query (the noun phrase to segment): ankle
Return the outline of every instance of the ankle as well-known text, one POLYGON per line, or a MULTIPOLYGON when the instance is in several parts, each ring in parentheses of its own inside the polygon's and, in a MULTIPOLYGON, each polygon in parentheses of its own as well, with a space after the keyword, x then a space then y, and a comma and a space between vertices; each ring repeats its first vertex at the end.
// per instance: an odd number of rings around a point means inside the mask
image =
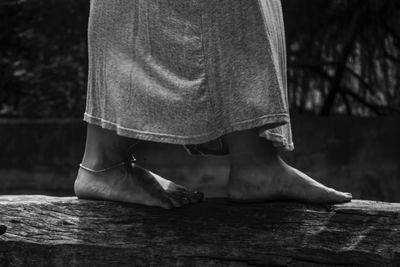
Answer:
POLYGON ((97 154, 93 155, 86 155, 83 157, 82 164, 83 165, 88 168, 96 170, 106 168, 124 161, 127 158, 123 155, 116 154, 114 155, 100 154, 97 154))
POLYGON ((254 152, 250 153, 239 153, 231 154, 230 157, 230 161, 232 166, 255 165, 263 164, 264 165, 275 165, 280 163, 280 157, 278 153, 261 153, 254 152))
POLYGON ((264 138, 259 137, 255 129, 249 129, 251 130, 240 131, 228 134, 227 136, 227 140, 229 148, 231 160, 234 162, 239 162, 243 160, 247 160, 258 161, 258 160, 275 162, 279 156, 278 149, 274 146, 272 142, 264 138))

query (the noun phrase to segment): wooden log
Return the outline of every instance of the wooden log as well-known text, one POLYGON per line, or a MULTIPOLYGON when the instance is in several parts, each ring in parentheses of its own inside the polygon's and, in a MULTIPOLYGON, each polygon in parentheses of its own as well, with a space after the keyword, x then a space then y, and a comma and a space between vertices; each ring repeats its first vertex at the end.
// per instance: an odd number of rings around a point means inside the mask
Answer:
POLYGON ((280 201, 256 204, 236 204, 223 199, 209 199, 202 203, 173 210, 166 210, 144 206, 104 201, 80 200, 74 197, 53 197, 36 195, 24 196, 11 196, 0 196, 0 266, 211 266, 329 266, 333 265, 350 266, 400 266, 400 203, 389 203, 373 201, 355 200, 348 203, 335 205, 316 205, 287 201, 280 201))

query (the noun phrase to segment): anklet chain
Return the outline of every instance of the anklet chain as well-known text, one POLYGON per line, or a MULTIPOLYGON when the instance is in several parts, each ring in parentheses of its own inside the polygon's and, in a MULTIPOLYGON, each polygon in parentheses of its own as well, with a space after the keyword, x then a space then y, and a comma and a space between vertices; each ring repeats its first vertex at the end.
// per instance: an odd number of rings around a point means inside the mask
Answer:
POLYGON ((132 163, 138 161, 134 158, 131 159, 126 161, 124 161, 119 163, 103 169, 97 170, 92 169, 85 166, 81 163, 78 165, 82 168, 86 170, 94 173, 98 173, 108 171, 108 170, 116 168, 124 165, 128 163, 132 163))

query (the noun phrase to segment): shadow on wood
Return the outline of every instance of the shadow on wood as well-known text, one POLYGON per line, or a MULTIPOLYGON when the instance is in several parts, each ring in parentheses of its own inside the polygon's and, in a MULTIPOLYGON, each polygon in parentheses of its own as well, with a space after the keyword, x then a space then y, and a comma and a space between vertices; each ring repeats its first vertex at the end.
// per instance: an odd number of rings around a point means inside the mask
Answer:
POLYGON ((36 195, 20 196, 0 196, 0 266, 9 266, 166 266, 249 266, 253 265, 272 266, 327 266, 332 265, 353 266, 400 266, 400 203, 391 203, 357 200, 348 203, 329 206, 298 203, 289 201, 281 201, 257 204, 235 204, 222 199, 210 199, 200 204, 173 210, 166 210, 137 205, 103 201, 79 200, 74 197, 52 197, 36 195))

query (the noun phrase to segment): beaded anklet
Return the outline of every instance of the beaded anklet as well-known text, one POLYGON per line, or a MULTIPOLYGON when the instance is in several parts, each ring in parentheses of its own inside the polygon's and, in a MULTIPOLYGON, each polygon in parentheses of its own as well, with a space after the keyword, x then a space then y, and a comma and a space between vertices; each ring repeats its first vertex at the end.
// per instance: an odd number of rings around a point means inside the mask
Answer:
POLYGON ((137 162, 136 158, 132 158, 132 159, 121 162, 111 166, 103 169, 97 170, 92 169, 85 166, 81 163, 78 165, 82 168, 86 170, 94 173, 98 173, 103 172, 116 168, 120 167, 124 165, 129 164, 136 162, 137 162))

